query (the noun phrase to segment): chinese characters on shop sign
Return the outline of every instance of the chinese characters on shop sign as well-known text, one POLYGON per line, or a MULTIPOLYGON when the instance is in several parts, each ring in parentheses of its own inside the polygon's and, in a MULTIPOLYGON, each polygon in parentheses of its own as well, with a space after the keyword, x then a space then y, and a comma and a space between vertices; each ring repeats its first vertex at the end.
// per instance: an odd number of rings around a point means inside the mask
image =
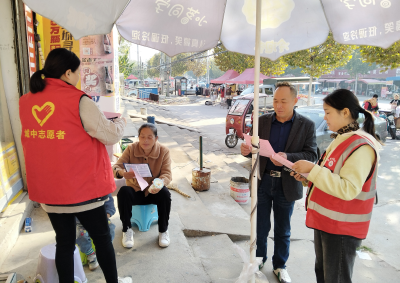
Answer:
POLYGON ((71 34, 67 31, 52 21, 50 23, 50 32, 51 36, 50 43, 50 50, 52 50, 58 48, 65 48, 69 50, 71 52, 74 46, 74 40, 71 34), (62 41, 62 45, 61 47, 61 43, 62 41))

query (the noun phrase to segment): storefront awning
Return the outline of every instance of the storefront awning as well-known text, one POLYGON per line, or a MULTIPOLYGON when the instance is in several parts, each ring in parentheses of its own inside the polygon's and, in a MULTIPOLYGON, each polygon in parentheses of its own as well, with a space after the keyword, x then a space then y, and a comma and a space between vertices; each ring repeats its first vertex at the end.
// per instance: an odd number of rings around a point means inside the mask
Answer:
POLYGON ((343 82, 341 81, 346 81, 346 79, 321 79, 318 81, 323 82, 338 83, 343 82))
MULTIPOLYGON (((360 82, 371 85, 375 84, 377 85, 381 84, 386 85, 386 81, 382 81, 373 79, 358 79, 358 82, 360 82)), ((352 80, 345 81, 345 83, 354 83, 355 81, 354 79, 352 80)))
POLYGON ((400 77, 388 77, 387 76, 386 81, 400 81, 400 77))

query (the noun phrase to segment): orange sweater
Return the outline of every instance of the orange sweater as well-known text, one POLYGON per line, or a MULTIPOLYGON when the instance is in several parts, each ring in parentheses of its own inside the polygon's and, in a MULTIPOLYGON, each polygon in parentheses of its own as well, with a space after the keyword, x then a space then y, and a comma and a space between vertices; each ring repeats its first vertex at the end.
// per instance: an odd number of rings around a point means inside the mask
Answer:
MULTIPOLYGON (((153 177, 148 177, 144 178, 151 186, 153 179, 158 178, 163 179, 165 187, 172 181, 171 162, 170 154, 168 148, 161 144, 157 141, 154 146, 152 150, 148 156, 146 156, 143 150, 140 146, 138 142, 131 144, 126 148, 122 155, 117 162, 113 167, 114 177, 118 178, 122 178, 123 172, 125 171, 123 163, 139 164, 148 163, 151 170, 153 177)), ((127 179, 126 184, 131 187, 137 192, 141 190, 139 185, 136 179, 127 179)), ((145 190, 145 195, 148 196, 148 186, 145 190)))

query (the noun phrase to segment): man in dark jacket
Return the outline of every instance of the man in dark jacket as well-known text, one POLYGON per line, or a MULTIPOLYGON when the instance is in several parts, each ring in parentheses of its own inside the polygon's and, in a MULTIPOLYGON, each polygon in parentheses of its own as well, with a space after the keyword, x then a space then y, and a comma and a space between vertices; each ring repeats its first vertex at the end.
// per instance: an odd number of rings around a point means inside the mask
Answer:
MULTIPOLYGON (((258 183, 257 230, 257 248, 256 257, 263 257, 262 267, 266 260, 267 240, 271 226, 270 215, 272 209, 274 213, 274 254, 272 259, 274 272, 281 283, 292 282, 285 266, 289 256, 290 238, 291 232, 290 221, 295 201, 301 199, 303 195, 303 187, 301 182, 296 181, 282 165, 272 158, 260 157, 260 179, 258 183)), ((286 82, 277 83, 273 102, 275 113, 259 116, 259 135, 260 139, 268 140, 276 153, 293 163, 302 159, 313 162, 317 161, 317 152, 316 135, 314 122, 293 110, 297 100, 297 92, 295 87, 286 82)), ((247 144, 241 144, 241 155, 248 156, 252 150, 247 144)))

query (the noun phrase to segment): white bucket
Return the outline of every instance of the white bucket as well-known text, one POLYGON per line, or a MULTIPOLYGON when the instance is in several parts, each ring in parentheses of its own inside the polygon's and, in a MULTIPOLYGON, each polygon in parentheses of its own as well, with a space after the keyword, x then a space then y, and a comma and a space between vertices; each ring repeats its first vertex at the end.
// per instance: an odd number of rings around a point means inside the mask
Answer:
POLYGON ((230 183, 230 196, 239 204, 248 204, 250 197, 249 181, 247 178, 241 177, 232 177, 230 183))
MULTIPOLYGON (((56 244, 51 244, 42 248, 40 251, 37 270, 36 277, 34 278, 34 282, 47 283, 59 283, 59 277, 56 269, 55 262, 56 244)), ((75 282, 82 283, 87 283, 87 279, 84 272, 80 255, 79 251, 77 247, 75 247, 74 256, 74 278, 75 282)))
POLYGON ((147 108, 140 108, 141 114, 142 115, 147 115, 147 108))

